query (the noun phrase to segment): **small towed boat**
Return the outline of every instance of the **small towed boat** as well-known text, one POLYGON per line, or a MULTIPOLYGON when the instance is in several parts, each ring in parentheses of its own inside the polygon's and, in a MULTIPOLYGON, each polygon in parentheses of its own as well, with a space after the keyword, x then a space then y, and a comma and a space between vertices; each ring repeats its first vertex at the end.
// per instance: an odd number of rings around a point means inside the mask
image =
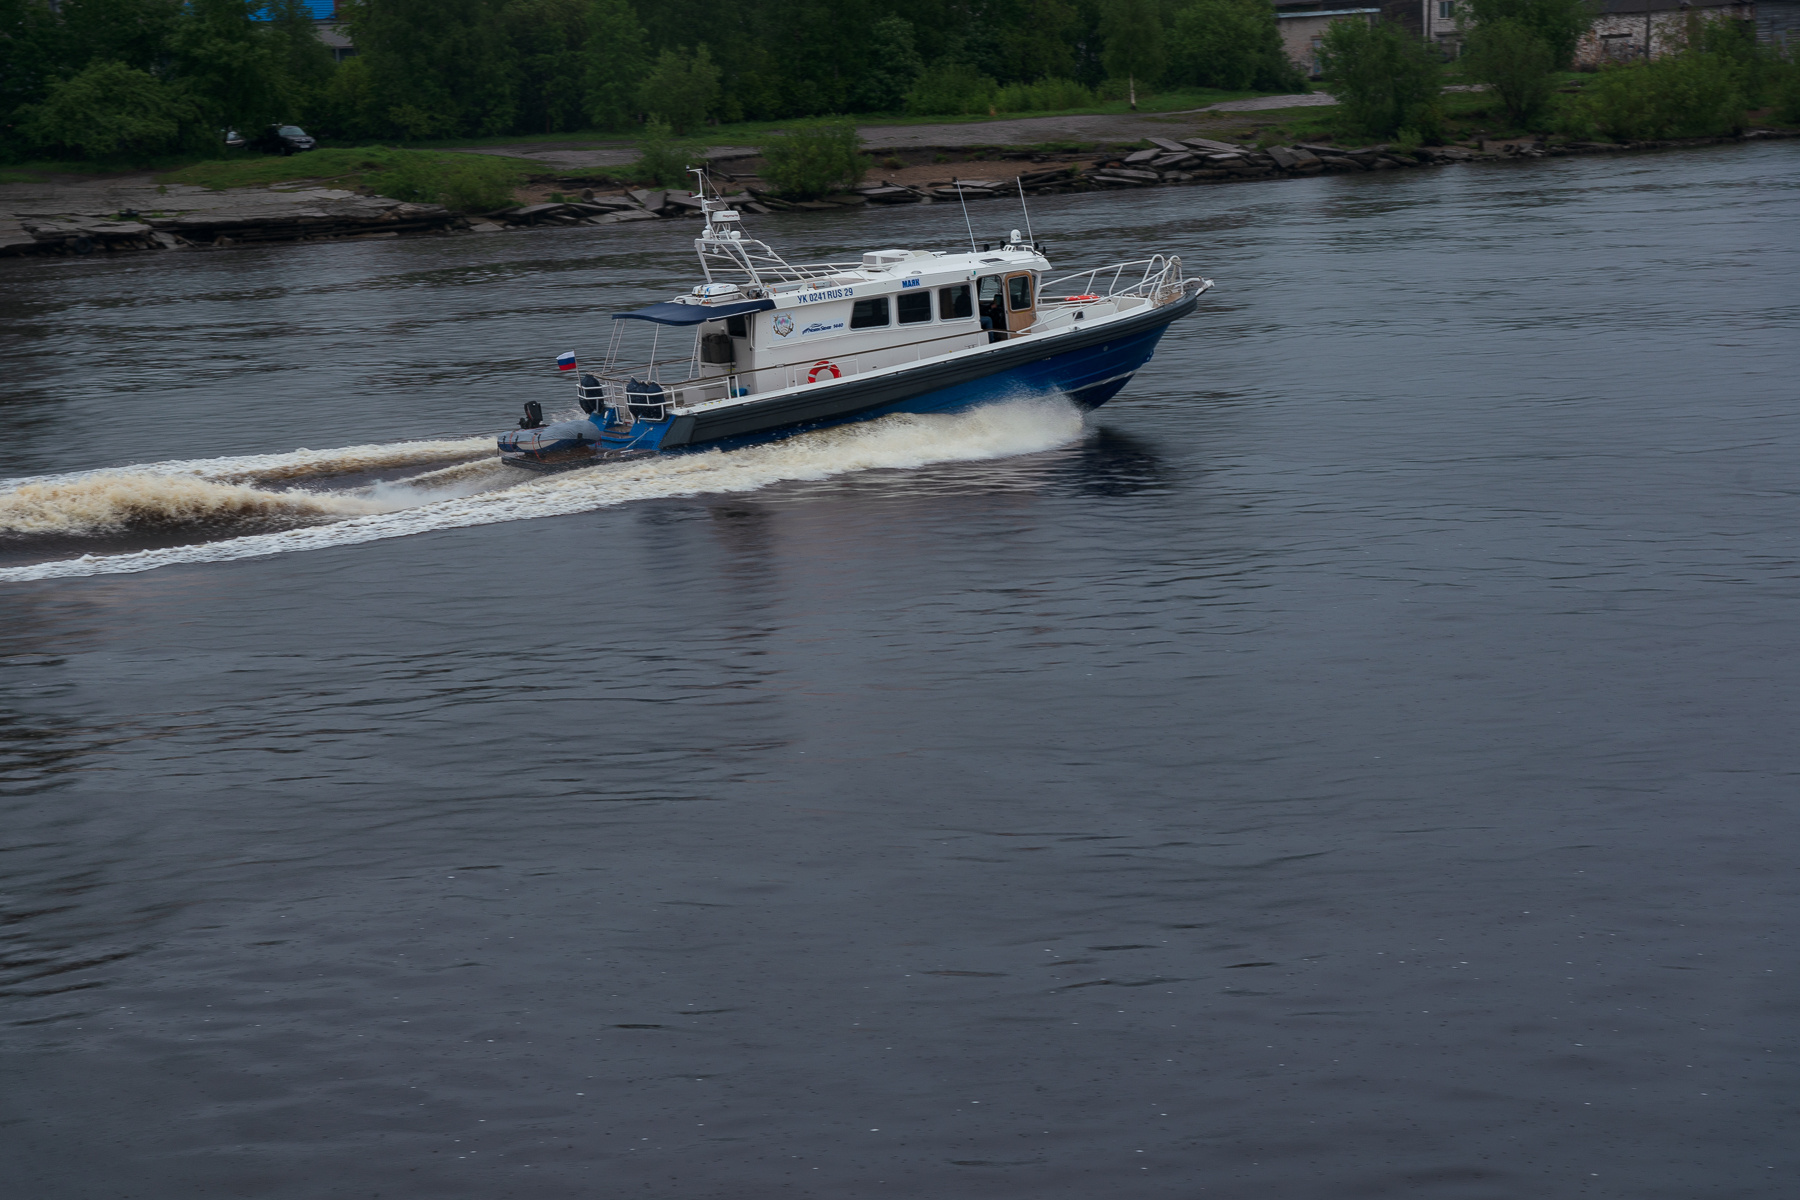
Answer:
POLYGON ((1168 324, 1192 312, 1212 281, 1184 276, 1179 257, 1159 255, 1054 278, 1042 246, 1014 230, 1006 243, 953 252, 897 249, 868 252, 855 264, 793 265, 743 231, 740 213, 708 193, 703 175, 699 194, 705 225, 695 243, 705 280, 685 295, 614 316, 605 362, 597 370, 582 370, 570 352, 558 364, 576 372, 580 417, 545 424, 541 404, 528 402, 518 428, 498 436, 503 463, 543 473, 705 447, 740 445, 829 425, 899 413, 949 412, 1027 395, 1063 394, 1085 409, 1096 408, 1117 393, 1150 358, 1168 324))

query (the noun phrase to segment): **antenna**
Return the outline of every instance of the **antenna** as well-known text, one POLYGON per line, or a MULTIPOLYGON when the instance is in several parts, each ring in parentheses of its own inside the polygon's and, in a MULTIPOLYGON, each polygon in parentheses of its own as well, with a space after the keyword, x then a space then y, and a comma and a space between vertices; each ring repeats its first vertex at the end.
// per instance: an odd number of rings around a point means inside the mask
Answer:
POLYGON ((953 177, 952 183, 956 188, 959 201, 965 220, 965 225, 968 231, 972 255, 977 253, 971 225, 968 215, 963 191, 959 179, 953 177))
POLYGON ((1028 208, 1022 182, 1022 175, 1014 178, 1018 187, 1021 206, 1025 221, 1028 243, 1035 246, 1035 237, 1032 231, 1028 208))

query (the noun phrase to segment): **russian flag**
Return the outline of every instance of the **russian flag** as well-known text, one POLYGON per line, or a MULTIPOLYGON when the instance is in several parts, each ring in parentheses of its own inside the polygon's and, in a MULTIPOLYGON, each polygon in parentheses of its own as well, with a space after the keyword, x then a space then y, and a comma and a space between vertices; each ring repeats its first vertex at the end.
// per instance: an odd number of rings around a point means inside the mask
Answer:
POLYGON ((556 361, 559 371, 570 371, 577 369, 577 361, 573 350, 559 355, 556 361))

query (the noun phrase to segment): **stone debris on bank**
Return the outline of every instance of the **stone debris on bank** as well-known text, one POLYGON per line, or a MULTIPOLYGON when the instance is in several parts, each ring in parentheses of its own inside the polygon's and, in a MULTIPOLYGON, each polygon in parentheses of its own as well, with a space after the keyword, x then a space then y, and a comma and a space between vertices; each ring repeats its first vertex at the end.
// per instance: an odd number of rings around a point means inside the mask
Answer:
POLYGON ((125 211, 110 213, 17 214, 9 220, 0 217, 0 254, 62 254, 225 247, 240 244, 345 238, 396 237, 405 234, 443 231, 463 223, 463 219, 440 205, 412 203, 332 189, 312 189, 273 197, 262 191, 245 194, 240 205, 174 213, 125 211))
MULTIPOLYGON (((687 191, 640 189, 613 196, 584 191, 579 199, 513 207, 477 216, 463 216, 436 204, 419 204, 337 190, 281 188, 280 204, 264 192, 234 197, 233 206, 170 214, 138 212, 0 215, 0 256, 213 248, 265 242, 392 237, 408 234, 489 233, 549 226, 601 225, 700 216, 700 202, 687 191)), ((1581 142, 1558 145, 1522 140, 1401 150, 1384 144, 1352 148, 1306 143, 1258 148, 1205 138, 1150 138, 1151 147, 1094 162, 1091 154, 1001 180, 952 178, 918 186, 881 181, 815 200, 789 201, 752 185, 723 198, 747 212, 822 211, 872 204, 953 202, 1073 192, 1204 184, 1565 156, 1655 149, 1796 136, 1788 131, 1753 130, 1738 137, 1624 144, 1581 142)), ((1045 156, 1014 152, 1004 157, 1040 160, 1045 156)))

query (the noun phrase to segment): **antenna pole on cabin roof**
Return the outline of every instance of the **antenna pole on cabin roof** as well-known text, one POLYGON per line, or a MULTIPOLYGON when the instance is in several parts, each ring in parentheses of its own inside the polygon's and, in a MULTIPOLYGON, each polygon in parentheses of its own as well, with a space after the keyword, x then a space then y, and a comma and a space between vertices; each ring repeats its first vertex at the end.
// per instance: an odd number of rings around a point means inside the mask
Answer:
POLYGON ((968 231, 971 250, 972 255, 977 253, 975 241, 972 230, 972 224, 969 219, 962 187, 958 178, 953 177, 952 183, 956 188, 959 201, 965 220, 965 226, 968 231))

